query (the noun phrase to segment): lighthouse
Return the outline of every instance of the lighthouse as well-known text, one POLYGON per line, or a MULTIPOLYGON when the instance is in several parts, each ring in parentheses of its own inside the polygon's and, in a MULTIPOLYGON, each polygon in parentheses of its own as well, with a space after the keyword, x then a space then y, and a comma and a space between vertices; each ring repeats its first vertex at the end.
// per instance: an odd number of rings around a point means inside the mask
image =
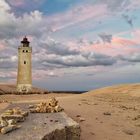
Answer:
POLYGON ((18 65, 17 80, 17 91, 20 92, 24 92, 26 93, 31 91, 32 87, 32 47, 30 47, 30 42, 29 42, 27 37, 24 37, 22 41, 21 40, 21 44, 18 48, 18 65))

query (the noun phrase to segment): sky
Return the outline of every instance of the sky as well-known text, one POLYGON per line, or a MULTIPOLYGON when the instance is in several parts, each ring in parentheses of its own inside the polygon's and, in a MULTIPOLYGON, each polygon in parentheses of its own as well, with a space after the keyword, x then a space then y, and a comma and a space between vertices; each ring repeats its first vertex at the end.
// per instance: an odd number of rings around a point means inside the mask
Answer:
POLYGON ((0 83, 9 83, 16 84, 18 55, 18 47, 20 46, 20 42, 25 35, 27 36, 33 49, 32 58, 32 71, 33 85, 51 90, 90 90, 106 86, 109 86, 117 84, 130 83, 136 83, 140 82, 140 6, 140 0, 29 0, 0 0, 0 83))

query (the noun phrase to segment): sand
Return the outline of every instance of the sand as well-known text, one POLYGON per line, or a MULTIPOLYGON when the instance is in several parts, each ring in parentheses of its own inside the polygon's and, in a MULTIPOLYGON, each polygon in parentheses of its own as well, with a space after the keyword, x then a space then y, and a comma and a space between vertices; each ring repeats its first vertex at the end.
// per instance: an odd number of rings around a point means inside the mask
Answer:
MULTIPOLYGON (((19 95, 21 96, 13 95, 2 95, 0 96, 1 100, 6 100, 10 102, 16 103, 23 102, 31 102, 29 103, 42 101, 49 98, 53 96, 57 98, 59 101, 61 105, 65 110, 66 113, 76 121, 80 123, 81 129, 82 131, 81 136, 81 140, 140 140, 140 84, 126 84, 128 85, 123 85, 104 88, 92 91, 82 94, 78 95, 72 94, 57 94, 35 95, 19 95)), ((9 103, 1 103, 0 106, 0 110, 4 109, 8 104, 9 103)))

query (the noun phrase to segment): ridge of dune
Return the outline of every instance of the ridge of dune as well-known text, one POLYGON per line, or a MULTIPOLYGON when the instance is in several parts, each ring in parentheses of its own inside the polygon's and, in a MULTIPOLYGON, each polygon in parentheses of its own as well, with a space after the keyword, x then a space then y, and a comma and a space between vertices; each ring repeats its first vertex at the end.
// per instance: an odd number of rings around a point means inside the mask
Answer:
POLYGON ((98 94, 118 94, 116 93, 126 94, 131 96, 135 96, 140 97, 140 83, 137 83, 133 84, 125 84, 110 86, 97 89, 89 91, 89 92, 84 93, 85 95, 98 94))

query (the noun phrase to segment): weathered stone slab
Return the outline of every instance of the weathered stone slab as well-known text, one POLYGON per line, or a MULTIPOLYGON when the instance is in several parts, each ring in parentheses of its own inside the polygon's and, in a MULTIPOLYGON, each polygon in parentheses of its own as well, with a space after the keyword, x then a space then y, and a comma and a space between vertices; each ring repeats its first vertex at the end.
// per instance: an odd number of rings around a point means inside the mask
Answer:
POLYGON ((26 122, 21 123, 22 127, 21 128, 10 133, 8 133, 4 135, 0 134, 0 140, 80 140, 80 128, 79 124, 66 115, 64 112, 60 112, 58 113, 34 113, 29 114, 29 115, 25 121, 26 122))

